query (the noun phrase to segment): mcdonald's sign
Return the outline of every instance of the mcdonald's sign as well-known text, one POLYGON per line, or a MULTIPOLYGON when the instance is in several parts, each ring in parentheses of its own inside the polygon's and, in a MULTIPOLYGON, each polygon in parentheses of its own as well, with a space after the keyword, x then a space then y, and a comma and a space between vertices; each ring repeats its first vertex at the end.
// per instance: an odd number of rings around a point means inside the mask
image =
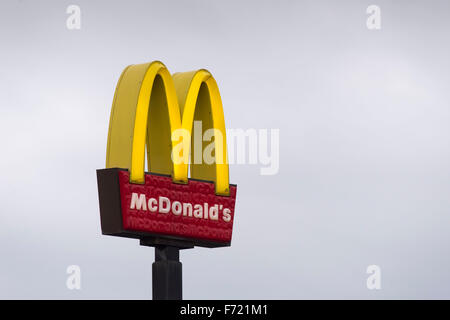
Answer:
POLYGON ((221 99, 216 81, 208 71, 204 70, 171 74, 162 62, 132 65, 125 68, 117 84, 110 117, 105 169, 97 170, 97 176, 102 234, 141 239, 141 243, 157 244, 161 241, 174 241, 186 246, 201 246, 210 247, 229 246, 231 242, 237 186, 229 184, 229 172, 227 160, 225 123, 221 99), (201 121, 203 131, 212 129, 214 133, 214 162, 189 162, 192 149, 205 148, 203 140, 198 143, 192 134, 194 121, 201 121), (145 172, 145 156, 149 172, 145 172))

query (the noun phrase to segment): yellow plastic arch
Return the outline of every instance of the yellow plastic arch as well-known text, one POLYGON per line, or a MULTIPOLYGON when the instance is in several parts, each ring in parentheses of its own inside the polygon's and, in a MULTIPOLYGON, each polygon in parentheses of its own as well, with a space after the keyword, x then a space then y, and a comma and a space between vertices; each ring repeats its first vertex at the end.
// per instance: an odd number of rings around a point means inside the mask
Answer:
MULTIPOLYGON (((199 164, 191 163, 191 178, 215 181, 216 195, 229 195, 229 177, 226 146, 226 134, 223 109, 217 84, 212 76, 208 71, 204 70, 174 74, 173 78, 163 63, 156 61, 151 63, 128 66, 123 72, 118 82, 115 93, 111 112, 108 136, 106 163, 107 168, 117 167, 130 169, 130 182, 135 183, 144 183, 145 157, 145 148, 147 144, 148 169, 152 172, 172 175, 173 181, 177 183, 188 183, 188 162, 176 163, 172 161, 171 153, 175 143, 172 139, 172 135, 176 129, 185 129, 191 136, 194 120, 202 120, 203 132, 210 128, 220 131, 223 139, 215 139, 215 163, 209 165, 203 161, 199 164)), ((191 142, 185 143, 186 148, 182 151, 189 155, 191 142)), ((203 140, 201 146, 203 151, 203 140)))

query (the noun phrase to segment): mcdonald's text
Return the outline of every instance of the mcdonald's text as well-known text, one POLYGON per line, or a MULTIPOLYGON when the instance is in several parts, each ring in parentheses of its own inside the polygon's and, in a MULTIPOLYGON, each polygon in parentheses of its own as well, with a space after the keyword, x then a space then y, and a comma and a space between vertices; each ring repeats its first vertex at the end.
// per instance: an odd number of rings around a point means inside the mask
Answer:
POLYGON ((217 204, 210 206, 206 201, 202 204, 194 204, 190 202, 171 201, 169 198, 162 196, 156 198, 150 197, 147 202, 147 196, 143 193, 139 193, 133 192, 131 196, 130 210, 149 211, 147 212, 166 214, 171 213, 176 216, 191 217, 214 220, 219 220, 219 212, 221 213, 223 221, 227 222, 231 221, 230 209, 217 204))

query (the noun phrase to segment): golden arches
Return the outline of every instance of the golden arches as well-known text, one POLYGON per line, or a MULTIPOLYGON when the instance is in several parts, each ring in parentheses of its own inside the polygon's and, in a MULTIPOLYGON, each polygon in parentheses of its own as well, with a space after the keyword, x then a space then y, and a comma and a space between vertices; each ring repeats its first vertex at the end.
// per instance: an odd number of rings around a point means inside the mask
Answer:
MULTIPOLYGON (((220 140, 215 136, 215 163, 191 163, 191 178, 215 181, 216 195, 229 195, 229 178, 226 148, 226 135, 223 108, 217 84, 211 74, 204 69, 191 72, 177 73, 172 76, 162 62, 155 62, 128 66, 123 72, 118 82, 111 111, 107 149, 106 168, 117 167, 130 169, 130 180, 134 183, 144 183, 145 153, 145 146, 147 145, 148 169, 152 172, 172 175, 173 181, 177 183, 188 183, 188 161, 172 161, 172 151, 177 141, 173 140, 175 131, 182 128, 188 135, 189 141, 182 141, 183 148, 182 152, 187 160, 190 152, 193 123, 196 119, 202 121, 204 131, 208 129, 213 129, 222 136, 220 140)), ((200 148, 203 150, 203 138, 200 148)))

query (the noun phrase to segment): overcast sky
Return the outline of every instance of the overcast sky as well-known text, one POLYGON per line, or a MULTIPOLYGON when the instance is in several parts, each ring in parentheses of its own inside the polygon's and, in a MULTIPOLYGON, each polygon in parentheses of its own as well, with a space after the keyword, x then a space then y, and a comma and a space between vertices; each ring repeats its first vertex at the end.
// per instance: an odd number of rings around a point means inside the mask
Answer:
POLYGON ((274 176, 261 176, 259 165, 231 165, 230 182, 238 184, 238 190, 232 247, 215 249, 196 248, 182 252, 184 298, 189 299, 417 298, 450 298, 450 59, 450 3, 446 1, 355 1, 34 1, 1 1, 0 6, 0 169, 0 298, 59 298, 64 299, 123 298, 151 299, 151 268, 155 249, 139 246, 138 240, 101 236, 95 169, 104 168, 110 109, 117 80, 126 65, 161 60, 173 72, 206 68, 216 77, 222 97, 227 128, 280 129, 280 171, 274 176), (80 265, 82 290, 68 290, 66 268, 70 265, 80 265), (68 30, 66 8, 73 3, 81 8, 81 30, 68 30), (381 30, 368 30, 366 7, 374 4, 381 8, 381 30), (381 290, 368 290, 366 267, 377 264, 381 269, 381 290))

